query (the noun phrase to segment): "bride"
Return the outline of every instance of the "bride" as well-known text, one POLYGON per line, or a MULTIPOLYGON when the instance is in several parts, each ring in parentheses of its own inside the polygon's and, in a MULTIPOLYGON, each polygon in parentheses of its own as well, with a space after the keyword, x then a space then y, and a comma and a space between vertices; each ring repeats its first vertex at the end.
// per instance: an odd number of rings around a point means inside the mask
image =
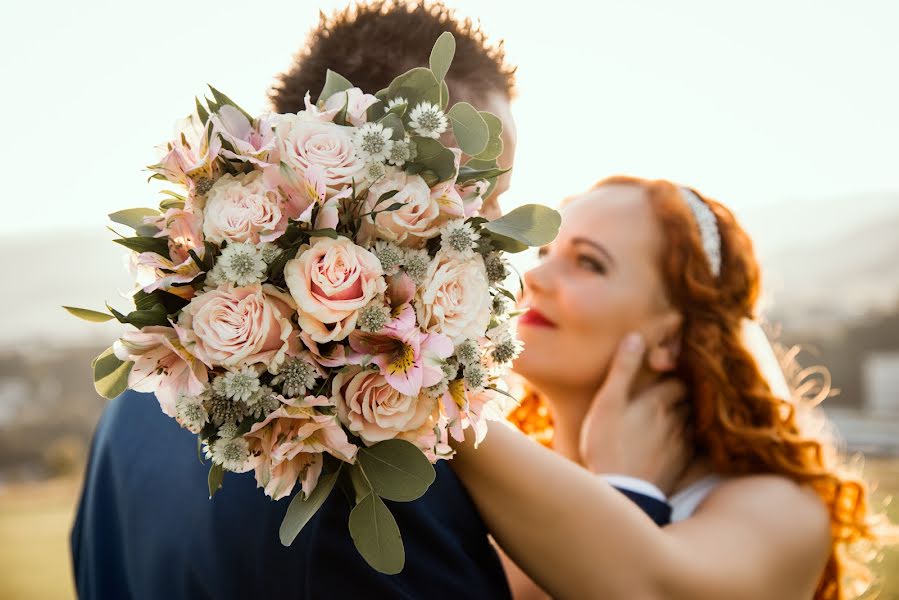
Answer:
MULTIPOLYGON (((530 311, 520 318, 519 333, 526 348, 514 365, 551 409, 554 454, 511 428, 495 426, 477 451, 463 443, 451 464, 465 484, 500 547, 541 588, 556 598, 685 599, 841 599, 849 596, 844 577, 850 566, 867 572, 845 552, 851 542, 876 537, 866 505, 866 485, 838 469, 832 444, 822 435, 806 431, 801 407, 779 383, 764 376, 744 334, 757 328, 753 320, 760 289, 759 267, 749 238, 725 206, 669 182, 615 177, 566 202, 558 239, 540 251, 541 263, 525 275, 524 303, 530 311), (617 469, 609 457, 626 450, 633 436, 653 436, 665 445, 651 478, 673 505, 672 524, 660 529, 594 473, 617 469), (678 405, 667 399, 684 396, 676 392, 628 403, 627 396, 655 386, 678 386, 668 380, 684 382, 687 399, 678 405)), ((509 579, 518 597, 527 596, 528 584, 512 568, 509 579)))

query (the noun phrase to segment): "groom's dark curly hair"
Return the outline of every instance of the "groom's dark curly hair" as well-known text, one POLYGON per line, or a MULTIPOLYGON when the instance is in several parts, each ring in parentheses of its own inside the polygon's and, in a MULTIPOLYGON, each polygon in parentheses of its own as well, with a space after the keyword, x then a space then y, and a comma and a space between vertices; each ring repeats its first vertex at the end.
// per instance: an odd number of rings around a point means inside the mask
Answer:
POLYGON ((287 71, 279 75, 268 96, 278 113, 294 113, 304 109, 304 94, 310 91, 314 102, 324 82, 327 68, 337 72, 367 93, 373 93, 388 86, 395 76, 417 66, 427 66, 431 47, 442 32, 448 31, 454 35, 456 42, 455 58, 447 78, 451 93, 455 86, 464 90, 467 100, 479 101, 492 92, 499 92, 511 101, 515 92, 515 68, 507 64, 503 43, 491 44, 482 29, 470 19, 461 20, 442 3, 416 3, 378 0, 373 2, 356 3, 330 16, 320 13, 319 25, 310 32, 306 42, 287 71))

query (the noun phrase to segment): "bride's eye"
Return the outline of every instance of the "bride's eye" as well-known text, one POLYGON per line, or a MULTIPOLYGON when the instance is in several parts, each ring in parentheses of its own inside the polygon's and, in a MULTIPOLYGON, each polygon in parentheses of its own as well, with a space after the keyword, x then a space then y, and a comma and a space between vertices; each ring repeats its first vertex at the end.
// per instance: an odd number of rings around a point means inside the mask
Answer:
POLYGON ((607 272, 604 264, 598 260, 588 255, 579 255, 577 258, 577 264, 592 271, 603 275, 607 272))

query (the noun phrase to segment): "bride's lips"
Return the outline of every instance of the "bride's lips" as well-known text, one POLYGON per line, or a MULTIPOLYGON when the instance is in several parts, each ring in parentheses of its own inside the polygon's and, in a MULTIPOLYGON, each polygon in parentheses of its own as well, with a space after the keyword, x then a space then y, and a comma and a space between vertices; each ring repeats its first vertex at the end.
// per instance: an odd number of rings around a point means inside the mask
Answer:
POLYGON ((536 309, 531 307, 522 315, 518 319, 519 325, 535 326, 540 327, 556 328, 557 325, 536 309))

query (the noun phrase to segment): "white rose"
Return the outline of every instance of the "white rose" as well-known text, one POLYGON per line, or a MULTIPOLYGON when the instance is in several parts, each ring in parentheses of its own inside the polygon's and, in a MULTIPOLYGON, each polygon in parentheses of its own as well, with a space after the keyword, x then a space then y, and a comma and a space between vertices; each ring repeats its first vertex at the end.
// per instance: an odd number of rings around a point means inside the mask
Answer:
POLYGON ((415 306, 419 324, 429 333, 441 333, 451 338, 455 345, 467 339, 478 339, 484 335, 490 319, 491 301, 485 265, 480 254, 465 260, 449 257, 439 252, 430 264, 422 285, 416 295, 415 306))

